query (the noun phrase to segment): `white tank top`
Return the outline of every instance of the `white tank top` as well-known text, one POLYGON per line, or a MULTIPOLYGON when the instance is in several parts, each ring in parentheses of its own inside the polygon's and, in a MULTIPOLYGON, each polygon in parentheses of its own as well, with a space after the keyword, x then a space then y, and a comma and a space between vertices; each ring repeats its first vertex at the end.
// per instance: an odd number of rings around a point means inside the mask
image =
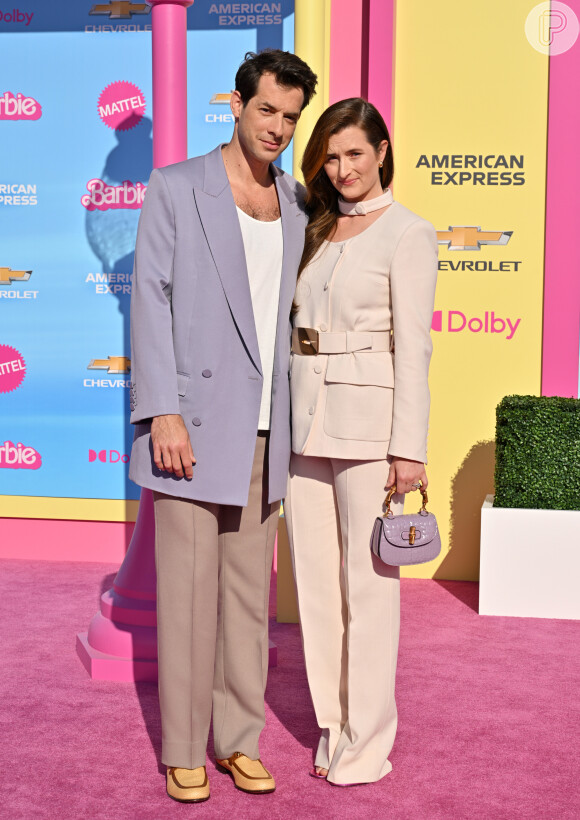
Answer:
POLYGON ((243 241, 256 329, 263 376, 263 388, 258 429, 270 430, 270 423, 272 377, 283 252, 283 240, 281 219, 269 222, 259 221, 237 208, 243 241))

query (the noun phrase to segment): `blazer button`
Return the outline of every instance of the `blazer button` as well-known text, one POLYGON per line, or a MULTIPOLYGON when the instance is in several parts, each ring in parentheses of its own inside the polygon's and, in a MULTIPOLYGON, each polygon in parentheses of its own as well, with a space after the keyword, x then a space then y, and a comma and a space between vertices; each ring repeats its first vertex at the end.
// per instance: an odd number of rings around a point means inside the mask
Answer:
POLYGON ((319 327, 320 331, 324 332, 327 330, 327 326, 325 323, 321 323, 319 327))
POLYGON ((314 367, 314 371, 316 374, 320 374, 322 370, 322 368, 318 365, 314 367))
POLYGON ((208 369, 206 369, 202 371, 202 376, 205 378, 210 378, 212 375, 212 371, 208 369))
POLYGON ((315 411, 314 407, 310 407, 308 411, 310 415, 313 415, 315 411))
POLYGON ((192 421, 193 425, 195 426, 199 426, 201 425, 201 421, 198 417, 194 417, 192 421))

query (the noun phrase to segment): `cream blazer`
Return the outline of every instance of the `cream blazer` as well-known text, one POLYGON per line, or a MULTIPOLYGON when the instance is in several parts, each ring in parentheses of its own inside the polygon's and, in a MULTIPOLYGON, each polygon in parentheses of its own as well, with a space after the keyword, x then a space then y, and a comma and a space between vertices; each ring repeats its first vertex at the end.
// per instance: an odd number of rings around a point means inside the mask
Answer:
POLYGON ((292 417, 292 449, 297 454, 365 460, 382 459, 389 455, 426 462, 428 421, 430 401, 428 372, 432 349, 430 334, 437 272, 437 238, 434 226, 395 201, 376 221, 359 235, 339 243, 324 242, 312 261, 302 273, 296 289, 297 311, 293 326, 319 329, 319 333, 345 331, 393 331, 394 351, 369 349, 311 356, 292 354, 290 374, 292 417))

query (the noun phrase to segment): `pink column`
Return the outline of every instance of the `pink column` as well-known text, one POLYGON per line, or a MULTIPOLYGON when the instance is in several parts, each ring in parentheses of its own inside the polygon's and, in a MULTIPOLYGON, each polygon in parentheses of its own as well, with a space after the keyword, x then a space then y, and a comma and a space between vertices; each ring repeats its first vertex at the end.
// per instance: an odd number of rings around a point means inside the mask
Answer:
POLYGON ((193 4, 194 0, 149 0, 152 7, 152 58, 153 80, 153 166, 160 167, 184 160, 187 156, 187 27, 186 8, 193 4))
POLYGON ((331 14, 330 68, 329 99, 330 103, 353 96, 363 96, 377 107, 390 130, 392 123, 392 105, 394 86, 394 46, 395 0, 332 0, 331 14))
POLYGON ((346 98, 361 96, 362 92, 363 63, 363 54, 367 53, 363 46, 363 39, 366 40, 366 31, 363 31, 363 15, 365 0, 332 0, 331 9, 330 36, 330 63, 329 100, 330 104, 346 98))
POLYGON ((369 0, 368 51, 368 100, 376 106, 382 115, 392 136, 393 118, 395 50, 395 0, 369 0))
MULTIPOLYGON (((94 616, 87 633, 77 634, 77 652, 92 678, 130 681, 157 680, 156 577, 154 551, 154 525, 152 492, 143 489, 135 529, 127 554, 111 589, 103 594, 99 613, 94 616)), ((194 0, 149 0, 152 6, 153 90, 153 163, 156 168, 187 159, 187 26, 186 9, 194 0)))
MULTIPOLYGON (((578 151, 578 134, 580 130, 580 38, 567 52, 550 56, 549 77, 547 185, 545 253, 544 316, 542 378, 542 394, 577 398, 579 386, 580 296, 580 246, 578 242, 578 216, 580 212, 580 155, 578 151)), ((567 4, 580 19, 580 0, 567 0, 567 4)))

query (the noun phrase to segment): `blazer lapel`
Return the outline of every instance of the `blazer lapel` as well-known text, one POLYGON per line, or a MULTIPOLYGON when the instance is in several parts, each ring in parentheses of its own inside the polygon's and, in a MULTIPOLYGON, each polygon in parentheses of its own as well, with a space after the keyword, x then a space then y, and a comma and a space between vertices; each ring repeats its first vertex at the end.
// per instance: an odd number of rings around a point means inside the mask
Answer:
POLYGON ((204 184, 202 189, 197 188, 193 191, 201 223, 231 312, 239 333, 257 371, 261 374, 261 364, 243 242, 237 211, 221 155, 221 145, 205 156, 204 184))
POLYGON ((296 286, 298 268, 303 251, 306 216, 298 206, 295 194, 291 189, 280 170, 273 166, 281 213, 283 236, 283 257, 277 325, 275 362, 274 363, 274 374, 287 370, 288 362, 279 362, 280 351, 284 349, 283 341, 289 330, 290 313, 296 286))

